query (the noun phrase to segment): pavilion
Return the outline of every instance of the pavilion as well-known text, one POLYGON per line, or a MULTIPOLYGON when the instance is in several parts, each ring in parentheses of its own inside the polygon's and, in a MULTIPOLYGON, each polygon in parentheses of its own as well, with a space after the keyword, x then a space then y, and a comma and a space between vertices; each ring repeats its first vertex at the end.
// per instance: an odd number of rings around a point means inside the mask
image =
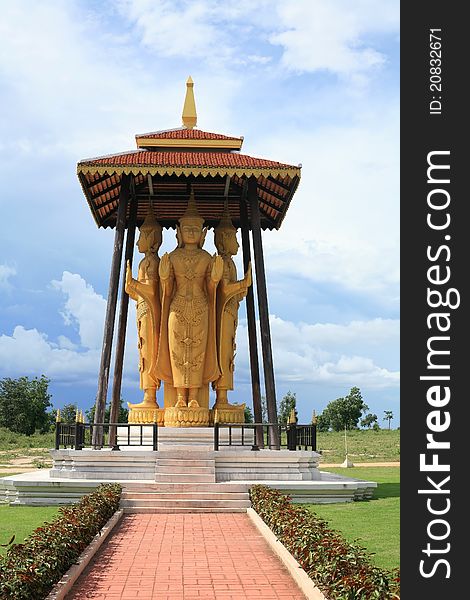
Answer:
MULTIPOLYGON (((261 338, 263 368, 268 418, 271 423, 277 423, 275 382, 273 365, 267 291, 261 230, 279 229, 299 183, 301 167, 240 154, 244 139, 196 129, 197 119, 192 79, 188 78, 182 118, 183 127, 135 135, 137 149, 84 160, 77 164, 77 174, 97 227, 115 228, 115 232, 94 423, 103 423, 107 395, 119 283, 122 279, 112 391, 110 422, 116 422, 119 406, 129 297, 124 290, 125 271, 121 276, 123 248, 126 260, 132 261, 136 227, 140 227, 150 207, 156 210, 159 223, 165 228, 175 228, 187 205, 190 189, 194 191, 199 212, 205 220, 205 227, 216 227, 227 204, 235 228, 241 229, 244 271, 251 260, 250 233, 253 247, 261 338)), ((256 322, 253 288, 250 287, 246 298, 253 405, 255 422, 262 422, 259 355, 257 347, 256 322)), ((279 448, 278 429, 273 427, 273 447, 279 448)), ((97 438, 93 441, 100 447, 103 442, 97 438)))

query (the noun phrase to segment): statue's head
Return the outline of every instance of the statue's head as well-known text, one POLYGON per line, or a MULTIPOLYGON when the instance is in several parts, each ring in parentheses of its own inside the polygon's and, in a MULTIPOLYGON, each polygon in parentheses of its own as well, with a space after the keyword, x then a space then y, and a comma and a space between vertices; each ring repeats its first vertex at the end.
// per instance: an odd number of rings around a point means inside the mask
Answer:
POLYGON ((137 244, 140 253, 144 253, 149 251, 153 252, 157 252, 162 242, 162 228, 156 219, 152 208, 150 207, 148 212, 140 229, 140 235, 137 244))
POLYGON ((214 242, 219 254, 225 254, 236 255, 238 251, 239 247, 236 235, 237 230, 233 225, 228 209, 228 205, 225 205, 224 211, 221 219, 214 231, 214 242))
POLYGON ((187 208, 184 214, 179 220, 179 226, 177 230, 177 236, 180 247, 189 244, 196 244, 201 248, 205 237, 206 230, 203 228, 204 220, 199 214, 195 200, 193 189, 191 192, 187 208))

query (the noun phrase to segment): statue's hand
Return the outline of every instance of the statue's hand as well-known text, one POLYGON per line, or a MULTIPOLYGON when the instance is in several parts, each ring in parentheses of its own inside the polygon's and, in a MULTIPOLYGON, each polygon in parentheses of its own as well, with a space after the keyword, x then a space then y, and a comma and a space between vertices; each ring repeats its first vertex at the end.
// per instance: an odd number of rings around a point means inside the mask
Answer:
POLYGON ((247 271, 245 275, 245 282, 246 288, 250 287, 252 284, 252 273, 251 260, 248 265, 247 271))
POLYGON ((159 270, 159 276, 161 280, 165 281, 169 279, 170 275, 171 265, 168 253, 165 253, 162 257, 160 261, 159 270))
POLYGON ((130 263, 130 260, 127 260, 126 265, 126 277, 125 284, 126 290, 130 288, 132 281, 133 277, 132 276, 132 271, 130 263))
POLYGON ((211 272, 211 278, 214 283, 218 283, 221 279, 224 271, 224 262, 221 256, 218 255, 214 257, 211 272))

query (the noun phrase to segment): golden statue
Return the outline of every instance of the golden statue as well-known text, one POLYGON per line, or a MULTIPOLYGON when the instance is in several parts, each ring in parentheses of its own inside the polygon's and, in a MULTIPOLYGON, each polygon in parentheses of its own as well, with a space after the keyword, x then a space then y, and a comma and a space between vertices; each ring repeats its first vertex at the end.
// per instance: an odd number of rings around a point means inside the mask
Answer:
POLYGON ((162 292, 162 311, 159 349, 156 368, 156 376, 165 383, 165 423, 171 425, 209 425, 208 392, 208 384, 220 376, 216 351, 216 290, 223 273, 224 263, 220 256, 212 256, 202 248, 207 230, 202 228, 204 221, 197 209, 192 190, 187 209, 179 221, 177 231, 178 247, 169 254, 164 254, 160 262, 159 275, 162 292), (173 388, 176 394, 174 402, 167 401, 173 388), (200 405, 204 397, 204 406, 200 405))
POLYGON ((129 417, 129 422, 148 422, 157 421, 157 414, 158 404, 156 398, 156 392, 160 387, 160 380, 156 373, 156 362, 158 351, 161 314, 161 307, 158 270, 160 261, 157 253, 162 241, 162 228, 156 219, 151 208, 140 228, 140 234, 137 244, 139 252, 144 253, 144 257, 139 264, 137 280, 133 278, 129 261, 127 262, 125 291, 137 302, 137 322, 139 357, 140 388, 144 391, 144 397, 142 402, 138 404, 128 404, 130 410, 129 417))
MULTIPOLYGON (((236 235, 236 229, 233 225, 226 206, 222 218, 214 232, 214 239, 215 245, 224 265, 222 278, 217 289, 216 317, 217 329, 217 345, 218 359, 221 375, 212 385, 216 392, 216 402, 214 406, 219 412, 223 409, 238 408, 244 409, 244 406, 232 405, 228 404, 227 392, 234 389, 233 381, 235 353, 236 349, 235 339, 238 320, 238 313, 240 301, 246 296, 248 288, 251 284, 251 262, 244 278, 238 282, 236 266, 232 258, 237 254, 239 247, 236 235)), ((230 419, 235 419, 233 414, 230 419)))

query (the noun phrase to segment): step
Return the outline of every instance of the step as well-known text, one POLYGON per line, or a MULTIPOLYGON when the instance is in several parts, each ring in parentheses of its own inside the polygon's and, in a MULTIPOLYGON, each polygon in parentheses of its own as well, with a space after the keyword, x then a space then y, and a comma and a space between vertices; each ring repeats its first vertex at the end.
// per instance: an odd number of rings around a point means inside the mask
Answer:
POLYGON ((247 492, 249 488, 249 484, 243 483, 221 482, 217 483, 214 482, 210 483, 185 482, 181 483, 171 482, 130 482, 122 482, 123 492, 152 492, 167 493, 190 492, 227 492, 231 493, 236 492, 247 492))
POLYGON ((214 451, 206 449, 201 450, 188 447, 189 448, 169 448, 165 449, 159 447, 157 459, 164 458, 181 458, 188 459, 186 458, 197 459, 214 459, 214 451))
POLYGON ((182 474, 215 474, 215 466, 189 466, 185 464, 181 463, 170 465, 158 465, 156 469, 157 474, 167 473, 182 474))
POLYGON ((209 467, 210 466, 214 467, 215 463, 214 459, 206 459, 170 458, 158 458, 155 465, 162 466, 172 465, 179 464, 184 464, 192 467, 205 466, 209 467))
POLYGON ((158 499, 125 499, 121 501, 120 506, 124 508, 142 507, 167 508, 244 508, 246 509, 252 505, 248 499, 221 500, 195 499, 174 499, 170 500, 158 499))
POLYGON ((196 492, 192 491, 186 492, 164 492, 152 491, 146 492, 124 491, 121 495, 121 499, 125 500, 132 499, 161 499, 177 501, 179 499, 189 499, 226 500, 245 500, 249 499, 249 494, 246 492, 208 492, 200 491, 196 492))
POLYGON ((141 514, 145 513, 150 514, 166 513, 169 514, 192 513, 246 513, 248 508, 227 508, 207 507, 203 508, 187 507, 170 507, 166 508, 162 507, 142 507, 123 507, 124 513, 141 514))
POLYGON ((171 483, 215 483, 215 471, 210 473, 163 473, 157 472, 155 476, 156 482, 171 483))

